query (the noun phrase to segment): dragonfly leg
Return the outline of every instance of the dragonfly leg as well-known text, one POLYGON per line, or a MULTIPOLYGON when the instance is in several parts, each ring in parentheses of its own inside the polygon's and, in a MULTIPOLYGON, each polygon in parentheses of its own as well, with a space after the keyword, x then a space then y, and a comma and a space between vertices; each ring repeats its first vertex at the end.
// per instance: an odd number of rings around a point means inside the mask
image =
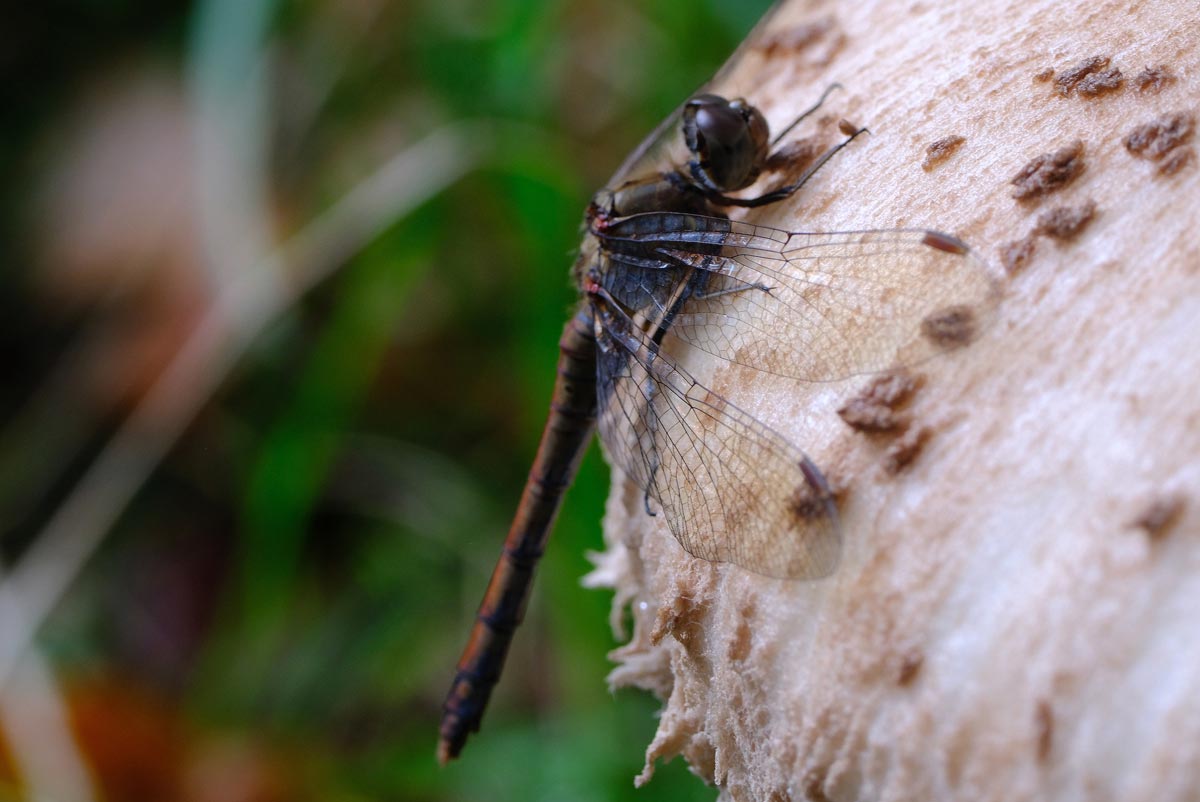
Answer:
POLYGON ((821 108, 830 94, 834 91, 843 88, 841 84, 834 82, 824 91, 815 104, 803 112, 788 125, 778 133, 774 139, 770 142, 772 149, 797 125, 809 117, 821 108))

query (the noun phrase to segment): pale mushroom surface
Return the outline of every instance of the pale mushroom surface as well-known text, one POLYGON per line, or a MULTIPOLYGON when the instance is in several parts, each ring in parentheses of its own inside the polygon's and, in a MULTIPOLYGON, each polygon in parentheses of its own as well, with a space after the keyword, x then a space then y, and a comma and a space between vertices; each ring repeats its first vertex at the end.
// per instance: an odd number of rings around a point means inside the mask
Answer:
POLYGON ((820 582, 773 579, 687 556, 661 519, 646 515, 642 492, 615 472, 605 523, 606 551, 590 581, 615 587, 619 616, 632 609, 631 640, 614 653, 613 685, 646 687, 666 702, 641 781, 650 779, 655 761, 681 755, 728 800, 1180 800, 1200 798, 1200 280, 1200 167, 1193 130, 1200 111, 1200 13, 1193 2, 998 3, 881 2, 793 2, 778 9, 710 89, 754 102, 778 131, 836 81, 844 87, 790 136, 834 144, 840 117, 869 128, 787 202, 732 216, 796 232, 927 227, 960 237, 997 276, 1002 297, 984 332, 973 343, 907 369, 915 378, 898 425, 871 432, 851 426, 837 413, 879 377, 815 384, 772 378, 695 351, 682 355, 689 369, 718 392, 796 442, 822 469, 838 494, 843 542, 838 571, 820 582), (1031 178, 1011 183, 1032 162, 1031 178))

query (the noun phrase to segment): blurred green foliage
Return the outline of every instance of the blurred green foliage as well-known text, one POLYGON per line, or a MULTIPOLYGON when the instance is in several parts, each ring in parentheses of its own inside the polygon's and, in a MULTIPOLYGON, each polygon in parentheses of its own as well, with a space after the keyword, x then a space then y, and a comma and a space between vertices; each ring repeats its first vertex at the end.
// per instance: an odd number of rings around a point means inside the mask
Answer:
MULTIPOLYGON (((269 65, 269 186, 280 233, 297 230, 389 156, 446 123, 469 118, 501 122, 487 163, 390 228, 262 336, 122 519, 41 638, 68 676, 102 672, 157 691, 190 733, 251 740, 285 770, 288 799, 702 799, 714 796, 677 763, 662 769, 644 793, 632 790, 659 703, 640 693, 607 693, 610 594, 581 589, 587 550, 598 548, 607 472, 593 447, 564 506, 528 615, 482 729, 455 765, 439 771, 433 759, 440 704, 533 455, 553 380, 557 338, 575 296, 567 278, 584 204, 641 138, 718 67, 768 6, 763 2, 472 0, 398 3, 297 1, 266 4, 269 35, 254 45, 269 65)), ((180 75, 196 55, 195 22, 209 7, 128 1, 117 3, 55 3, 46 13, 64 22, 53 26, 25 10, 11 27, 2 85, 11 123, 0 142, 5 261, 31 267, 4 274, 3 345, 17 371, 3 394, 4 411, 14 421, 104 305, 59 310, 38 291, 39 243, 25 192, 52 150, 44 146, 93 79, 153 66, 180 75)), ((119 403, 93 412, 61 470, 45 487, 23 488, 30 477, 6 470, 3 499, 32 498, 5 511, 4 553, 15 561, 125 410, 119 403)), ((33 439, 9 434, 4 465, 22 465, 33 439)))

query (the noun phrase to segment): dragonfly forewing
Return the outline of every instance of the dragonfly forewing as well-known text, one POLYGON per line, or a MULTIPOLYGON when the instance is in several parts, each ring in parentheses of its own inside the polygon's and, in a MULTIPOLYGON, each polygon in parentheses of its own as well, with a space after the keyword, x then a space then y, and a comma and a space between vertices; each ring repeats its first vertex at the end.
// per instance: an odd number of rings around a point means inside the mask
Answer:
POLYGON ((725 360, 770 373, 810 381, 832 381, 902 365, 914 365, 946 349, 969 342, 989 322, 999 298, 997 278, 963 245, 949 236, 924 230, 890 230, 825 233, 797 233, 719 218, 677 213, 646 213, 622 220, 606 229, 602 238, 609 261, 620 266, 621 280, 607 283, 617 300, 628 308, 651 316, 668 302, 666 293, 676 286, 683 271, 702 271, 707 275, 673 317, 669 335, 725 360), (949 333, 937 323, 949 319, 956 327, 949 333))

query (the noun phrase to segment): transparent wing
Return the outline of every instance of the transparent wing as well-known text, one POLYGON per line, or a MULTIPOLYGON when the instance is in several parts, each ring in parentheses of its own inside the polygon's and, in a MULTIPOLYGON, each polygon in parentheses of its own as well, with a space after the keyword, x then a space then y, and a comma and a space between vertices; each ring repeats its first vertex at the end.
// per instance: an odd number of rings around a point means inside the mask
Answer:
POLYGON ((762 575, 785 578, 816 578, 831 575, 838 562, 841 545, 836 513, 827 484, 814 464, 786 439, 700 384, 667 357, 619 310, 601 308, 598 365, 599 434, 608 454, 644 491, 666 520, 673 534, 688 553, 708 561, 729 562, 762 575))
POLYGON ((942 351, 968 343, 988 324, 999 297, 997 280, 966 246, 951 236, 921 229, 823 233, 798 233, 700 215, 673 213, 647 213, 624 218, 597 234, 611 269, 604 282, 616 299, 641 316, 657 321, 674 309, 668 333, 718 357, 764 371, 810 381, 835 380, 899 365, 912 365, 942 351), (680 302, 677 288, 687 279, 689 295, 680 302))
POLYGON ((627 183, 641 180, 651 176, 656 176, 663 170, 668 170, 677 165, 686 163, 687 151, 681 132, 682 111, 686 101, 682 102, 665 118, 655 128, 626 159, 610 179, 606 186, 611 189, 615 189, 627 183))

